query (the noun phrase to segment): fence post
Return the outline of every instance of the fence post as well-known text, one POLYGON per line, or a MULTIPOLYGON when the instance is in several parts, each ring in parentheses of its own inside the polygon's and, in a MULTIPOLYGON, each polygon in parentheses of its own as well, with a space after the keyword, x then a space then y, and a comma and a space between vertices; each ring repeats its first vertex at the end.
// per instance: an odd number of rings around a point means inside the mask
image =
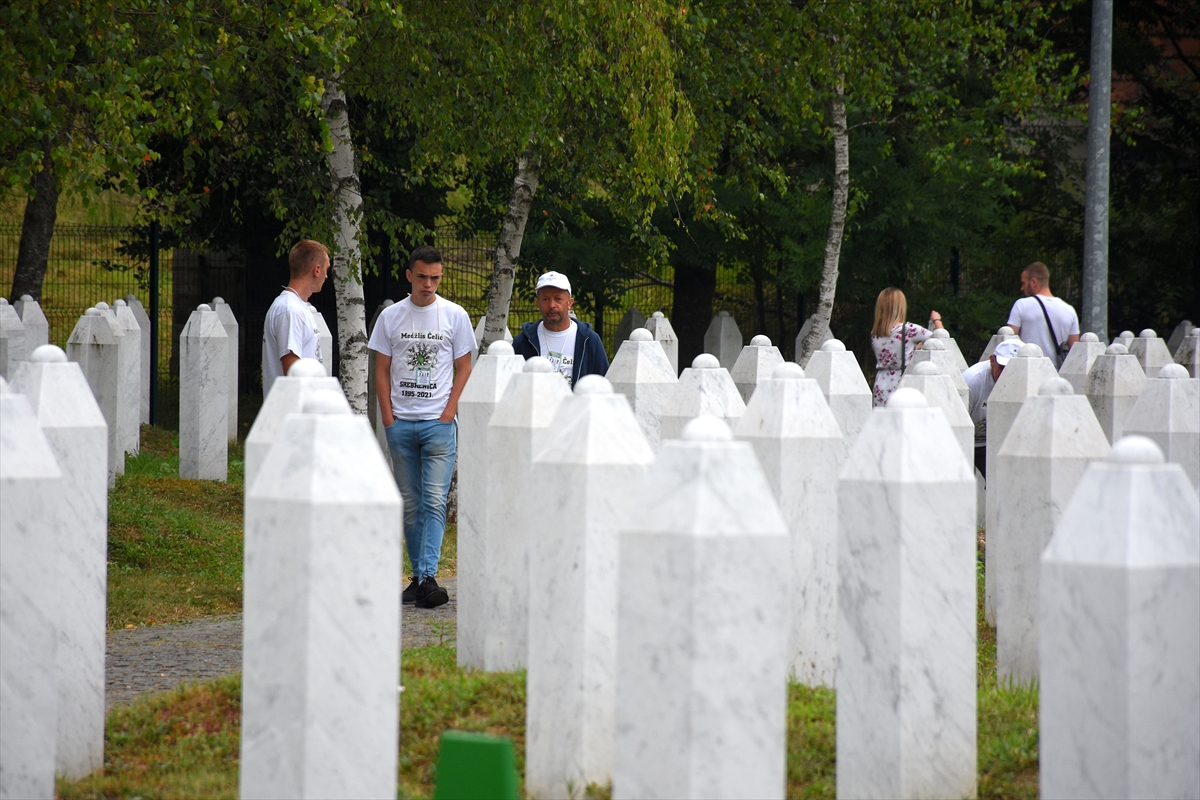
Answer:
POLYGON ((150 275, 149 310, 151 343, 150 356, 150 419, 152 426, 159 423, 158 405, 159 387, 159 299, 160 277, 159 252, 160 226, 156 220, 150 223, 150 246, 149 263, 150 275))

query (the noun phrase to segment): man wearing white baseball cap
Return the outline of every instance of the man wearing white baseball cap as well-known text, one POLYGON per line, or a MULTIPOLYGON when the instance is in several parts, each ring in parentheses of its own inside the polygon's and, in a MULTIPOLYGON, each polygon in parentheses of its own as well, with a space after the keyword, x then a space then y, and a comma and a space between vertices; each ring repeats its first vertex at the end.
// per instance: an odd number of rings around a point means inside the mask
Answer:
POLYGON ((570 314, 573 303, 570 280, 560 272, 550 271, 540 276, 536 287, 537 305, 542 317, 542 321, 525 323, 513 342, 513 351, 527 359, 540 355, 547 358, 571 387, 582 376, 592 374, 605 375, 610 364, 601 339, 587 323, 573 318, 570 314))
POLYGON ((1011 358, 1015 356, 1023 342, 1013 339, 998 343, 989 360, 975 364, 961 374, 969 390, 969 414, 975 425, 975 442, 974 459, 976 467, 986 479, 986 428, 987 400, 1003 370, 1011 358))

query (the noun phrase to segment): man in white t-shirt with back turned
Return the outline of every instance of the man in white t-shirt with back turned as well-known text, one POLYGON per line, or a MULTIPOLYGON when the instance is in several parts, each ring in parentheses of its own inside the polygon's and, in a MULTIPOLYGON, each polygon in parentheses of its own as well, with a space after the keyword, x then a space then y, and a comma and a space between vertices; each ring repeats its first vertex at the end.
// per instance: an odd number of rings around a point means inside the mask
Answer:
POLYGON ((1007 323, 1024 343, 1037 344, 1045 355, 1054 361, 1056 368, 1060 367, 1069 349, 1080 337, 1080 329, 1075 309, 1063 300, 1052 295, 1049 286, 1049 270, 1043 262, 1035 262, 1028 265, 1021 274, 1021 289, 1025 297, 1016 301, 1011 310, 1007 323))
POLYGON ((263 397, 268 396, 276 378, 286 375, 292 364, 301 358, 320 360, 319 342, 314 312, 308 305, 309 297, 321 290, 327 278, 330 265, 329 252, 326 246, 313 240, 304 239, 293 246, 289 253, 289 283, 271 305, 265 318, 262 351, 263 397))
POLYGON ((467 312, 460 306, 436 295, 443 273, 442 255, 432 247, 423 246, 413 249, 406 274, 413 291, 407 298, 382 310, 368 344, 376 359, 375 386, 396 482, 404 501, 404 536, 413 571, 412 581, 403 592, 403 603, 430 609, 448 602, 448 592, 435 581, 445 529, 448 495, 456 459, 456 417, 458 401, 471 371, 471 353, 476 341, 467 312))

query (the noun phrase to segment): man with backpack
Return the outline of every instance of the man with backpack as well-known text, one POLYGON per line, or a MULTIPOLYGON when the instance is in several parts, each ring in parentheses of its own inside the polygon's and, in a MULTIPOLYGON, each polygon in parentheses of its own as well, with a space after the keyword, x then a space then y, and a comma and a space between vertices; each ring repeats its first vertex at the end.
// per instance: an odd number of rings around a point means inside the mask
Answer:
POLYGON ((1024 343, 1038 344, 1044 355, 1054 361, 1056 368, 1061 366, 1070 347, 1081 338, 1076 310, 1063 300, 1052 295, 1049 284, 1049 270, 1043 262, 1032 262, 1021 272, 1021 289, 1025 297, 1017 300, 1010 312, 1007 323, 1024 343))

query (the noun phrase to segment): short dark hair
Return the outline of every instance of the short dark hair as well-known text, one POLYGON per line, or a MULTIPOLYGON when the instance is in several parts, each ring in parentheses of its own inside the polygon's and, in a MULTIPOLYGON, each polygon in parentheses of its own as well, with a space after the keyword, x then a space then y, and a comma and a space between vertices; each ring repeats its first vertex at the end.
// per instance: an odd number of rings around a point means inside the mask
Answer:
POLYGON ((418 261, 428 264, 440 264, 444 262, 441 253, 435 248, 431 246, 418 246, 412 250, 409 258, 408 269, 412 269, 418 261))
POLYGON ((1035 261, 1026 266, 1023 271, 1031 278, 1035 279, 1044 287, 1048 287, 1050 275, 1048 267, 1042 262, 1035 261))
POLYGON ((302 239, 293 246, 289 253, 289 271, 292 278, 300 277, 329 256, 329 250, 324 244, 310 239, 302 239))

